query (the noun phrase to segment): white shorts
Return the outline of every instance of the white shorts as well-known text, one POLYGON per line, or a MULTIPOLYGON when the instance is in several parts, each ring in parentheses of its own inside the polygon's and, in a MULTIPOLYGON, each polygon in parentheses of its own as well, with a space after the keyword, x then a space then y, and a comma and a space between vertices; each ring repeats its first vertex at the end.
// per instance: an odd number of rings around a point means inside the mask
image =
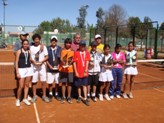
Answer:
POLYGON ((46 82, 46 66, 44 64, 41 66, 35 66, 37 67, 33 66, 34 72, 32 80, 32 83, 37 83, 39 79, 37 78, 40 78, 40 81, 45 82, 46 82))
POLYGON ((124 74, 133 75, 137 75, 138 73, 137 67, 135 66, 126 66, 124 72, 124 74))
POLYGON ((113 80, 113 78, 112 71, 110 70, 106 70, 105 72, 101 72, 99 77, 99 81, 104 82, 109 82, 113 80))
POLYGON ((19 73, 22 79, 23 78, 29 77, 33 75, 33 71, 32 67, 27 67, 29 68, 18 68, 19 73))
POLYGON ((52 84, 54 82, 57 84, 59 84, 59 72, 55 73, 52 73, 48 72, 47 75, 47 82, 48 84, 52 84))

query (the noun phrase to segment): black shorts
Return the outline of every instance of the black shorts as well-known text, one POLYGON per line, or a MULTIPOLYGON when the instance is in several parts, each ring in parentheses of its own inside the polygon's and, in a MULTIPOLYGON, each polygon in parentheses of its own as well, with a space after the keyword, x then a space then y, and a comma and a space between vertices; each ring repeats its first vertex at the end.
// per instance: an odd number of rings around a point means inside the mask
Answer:
POLYGON ((88 85, 96 85, 97 86, 99 79, 98 73, 97 75, 89 75, 88 80, 88 85))
POLYGON ((76 87, 87 86, 88 84, 88 77, 80 78, 75 77, 75 85, 76 87))
POLYGON ((59 74, 60 77, 59 82, 65 83, 69 82, 67 83, 73 83, 74 75, 73 77, 73 72, 69 73, 61 72, 59 74))

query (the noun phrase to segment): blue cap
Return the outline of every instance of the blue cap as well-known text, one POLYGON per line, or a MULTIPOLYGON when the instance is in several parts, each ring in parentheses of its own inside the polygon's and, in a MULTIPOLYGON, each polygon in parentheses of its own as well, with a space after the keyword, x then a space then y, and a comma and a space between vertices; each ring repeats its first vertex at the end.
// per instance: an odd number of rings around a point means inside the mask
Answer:
POLYGON ((97 46, 97 42, 96 41, 92 41, 94 42, 91 42, 91 46, 97 46))
POLYGON ((79 44, 80 45, 86 45, 86 41, 81 40, 79 44))

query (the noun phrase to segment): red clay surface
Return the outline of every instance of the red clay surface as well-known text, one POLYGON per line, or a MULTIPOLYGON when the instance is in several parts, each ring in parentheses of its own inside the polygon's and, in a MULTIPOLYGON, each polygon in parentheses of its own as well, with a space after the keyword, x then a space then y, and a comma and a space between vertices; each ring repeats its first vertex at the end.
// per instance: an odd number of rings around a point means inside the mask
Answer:
MULTIPOLYGON (((66 122, 71 123, 89 123, 93 122, 98 123, 118 123, 116 122, 123 123, 164 123, 164 68, 161 68, 161 66, 153 63, 139 63, 138 67, 139 75, 135 78, 134 93, 134 99, 129 100, 119 99, 115 99, 111 101, 106 101, 94 103, 91 100, 91 106, 88 107, 83 104, 77 104, 75 99, 72 105, 66 104, 61 104, 55 100, 48 104, 44 103, 39 97, 36 104, 40 119, 41 123, 62 123, 66 122)), ((9 98, 0 98, 0 123, 20 123, 24 122, 37 123, 33 105, 27 106, 22 103, 20 108, 15 106, 15 97, 11 97, 9 98)), ((0 66, 0 94, 4 90, 11 90, 16 88, 16 83, 14 77, 13 70, 14 72, 13 66, 0 66)), ((0 62, 13 62, 14 58, 12 51, 0 51, 0 62)))
MULTIPOLYGON (((144 90, 135 90, 134 93, 134 99, 130 99, 126 100, 122 98, 120 99, 115 99, 111 101, 107 101, 105 100, 102 102, 99 101, 95 103, 91 101, 91 105, 88 107, 81 103, 79 104, 76 103, 76 100, 73 100, 73 104, 69 104, 66 102, 65 104, 61 104, 58 101, 54 100, 50 103, 44 103, 39 97, 36 103, 37 110, 39 115, 40 122, 43 123, 66 123, 64 122, 71 123, 163 123, 164 121, 164 88, 154 88, 156 89, 144 90)), ((9 98, 0 98, 0 123, 29 123, 27 122, 33 123, 37 123, 35 112, 33 104, 29 106, 24 105, 21 101, 21 107, 16 107, 15 104, 15 100, 14 96, 9 98)))

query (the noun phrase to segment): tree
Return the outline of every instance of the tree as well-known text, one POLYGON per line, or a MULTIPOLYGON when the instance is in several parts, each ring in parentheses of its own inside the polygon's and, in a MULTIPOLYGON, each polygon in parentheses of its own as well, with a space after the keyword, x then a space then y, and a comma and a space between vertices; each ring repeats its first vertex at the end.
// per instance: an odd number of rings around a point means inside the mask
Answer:
POLYGON ((43 34, 44 31, 49 31, 49 30, 51 23, 48 21, 45 21, 41 22, 41 23, 38 27, 38 28, 34 30, 34 32, 39 34, 43 34))
POLYGON ((85 24, 85 20, 86 22, 85 18, 86 20, 87 11, 86 11, 89 6, 87 4, 86 6, 82 6, 79 10, 80 17, 77 18, 77 23, 79 28, 85 28, 86 27, 85 24))
POLYGON ((97 23, 97 28, 103 28, 105 24, 104 23, 104 17, 105 13, 103 9, 101 7, 96 11, 97 23))
POLYGON ((112 25, 116 26, 126 24, 126 20, 127 14, 125 10, 122 6, 115 4, 114 5, 113 4, 105 14, 105 22, 107 26, 111 26, 112 25))
POLYGON ((164 30, 164 22, 162 22, 160 26, 160 30, 164 30))

